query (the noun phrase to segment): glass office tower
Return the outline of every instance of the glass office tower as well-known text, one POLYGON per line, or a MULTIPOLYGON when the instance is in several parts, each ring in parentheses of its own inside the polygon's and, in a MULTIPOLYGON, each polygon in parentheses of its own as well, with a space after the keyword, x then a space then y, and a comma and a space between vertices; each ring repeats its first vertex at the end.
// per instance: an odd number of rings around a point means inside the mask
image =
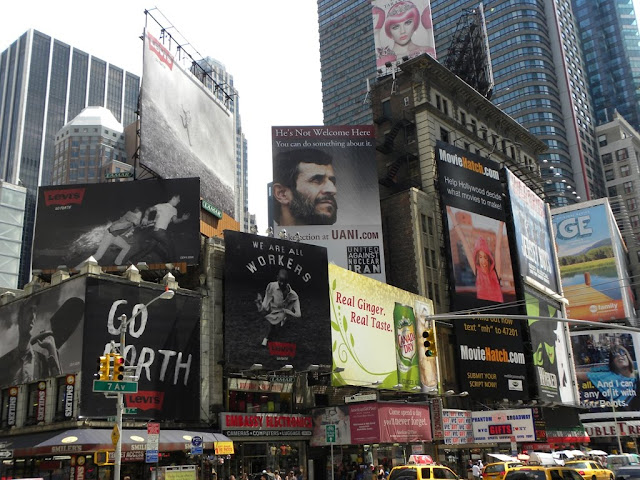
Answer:
POLYGON ((31 247, 34 227, 37 187, 51 183, 54 154, 55 133, 88 106, 102 106, 108 108, 119 122, 126 126, 135 121, 140 81, 139 77, 38 31, 30 29, 0 54, 0 180, 26 186, 27 193, 20 265, 20 286, 30 280, 31 247))

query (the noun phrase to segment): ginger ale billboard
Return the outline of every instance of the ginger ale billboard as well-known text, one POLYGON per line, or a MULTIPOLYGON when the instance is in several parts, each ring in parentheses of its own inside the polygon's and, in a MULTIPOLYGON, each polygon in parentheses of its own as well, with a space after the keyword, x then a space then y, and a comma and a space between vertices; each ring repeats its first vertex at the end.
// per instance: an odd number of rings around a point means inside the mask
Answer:
POLYGON ((435 334, 435 322, 429 317, 434 314, 431 300, 380 282, 337 266, 330 263, 329 273, 333 366, 345 370, 333 374, 332 384, 337 385, 350 385, 404 391, 434 391, 438 385, 437 348, 435 334))

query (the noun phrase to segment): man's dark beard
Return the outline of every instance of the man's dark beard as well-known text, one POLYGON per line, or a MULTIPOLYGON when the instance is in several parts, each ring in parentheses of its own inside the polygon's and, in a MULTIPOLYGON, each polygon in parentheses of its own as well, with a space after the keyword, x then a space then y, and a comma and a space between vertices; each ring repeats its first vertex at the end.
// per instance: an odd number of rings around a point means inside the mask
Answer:
POLYGON ((332 195, 319 196, 314 201, 310 201, 296 190, 292 189, 292 199, 289 205, 290 213, 296 220, 298 224, 315 225, 331 225, 335 223, 337 218, 337 203, 332 195), (316 204, 327 200, 332 200, 334 207, 333 213, 329 215, 320 214, 315 211, 316 204))

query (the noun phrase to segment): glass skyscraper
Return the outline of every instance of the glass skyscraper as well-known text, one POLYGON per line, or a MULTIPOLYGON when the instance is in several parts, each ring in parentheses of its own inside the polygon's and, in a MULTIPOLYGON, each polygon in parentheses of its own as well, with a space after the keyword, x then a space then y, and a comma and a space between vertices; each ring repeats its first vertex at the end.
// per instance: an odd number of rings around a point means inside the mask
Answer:
POLYGON ((36 30, 29 30, 0 54, 0 180, 23 185, 27 188, 27 193, 20 265, 20 286, 30 280, 31 247, 34 227, 37 187, 51 183, 54 154, 54 143, 56 133, 87 106, 102 106, 108 108, 119 122, 126 126, 135 121, 140 81, 139 77, 36 30))
POLYGON ((640 127, 640 34, 632 1, 627 0, 572 0, 582 44, 584 56, 587 63, 587 73, 597 125, 613 121, 615 110, 639 132, 640 127))
MULTIPOLYGON (((570 0, 489 0, 484 3, 489 45, 495 82, 493 102, 547 144, 549 150, 539 158, 547 202, 554 206, 561 206, 605 195, 602 170, 597 154, 594 121, 580 45, 570 0)), ((458 20, 465 9, 472 9, 478 5, 478 0, 431 0, 438 59, 446 57, 458 20)))
POLYGON ((373 28, 370 2, 361 0, 318 0, 320 51, 324 125, 353 124, 372 124, 372 115, 370 104, 366 101, 367 87, 367 79, 374 79, 376 75, 376 65, 373 28))
MULTIPOLYGON (((605 195, 602 170, 597 154, 593 118, 578 36, 569 0, 487 0, 484 5, 495 84, 492 101, 547 144, 550 149, 539 158, 547 202, 555 207, 605 195)), ((359 0, 318 0, 324 120, 326 124, 355 123, 372 123, 369 105, 365 102, 366 80, 376 78, 374 39, 370 3, 359 0)), ((478 0, 431 0, 436 49, 439 62, 444 62, 461 15, 479 4, 478 0)))

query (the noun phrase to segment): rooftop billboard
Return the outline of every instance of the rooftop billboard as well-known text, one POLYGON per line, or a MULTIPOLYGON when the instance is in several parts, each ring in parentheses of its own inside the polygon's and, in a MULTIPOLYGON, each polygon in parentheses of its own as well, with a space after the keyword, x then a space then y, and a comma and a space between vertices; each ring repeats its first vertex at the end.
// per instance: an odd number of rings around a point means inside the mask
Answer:
POLYGON ((329 272, 331 303, 331 327, 334 367, 343 368, 342 372, 333 374, 332 381, 333 385, 351 385, 402 391, 434 391, 438 384, 438 370, 436 356, 427 356, 424 333, 431 333, 431 338, 435 337, 435 322, 429 318, 433 313, 432 301, 425 298, 355 273, 330 263, 329 272))
POLYGON ((92 255, 101 266, 136 264, 143 261, 149 263, 185 262, 191 264, 198 263, 200 248, 198 178, 157 180, 62 186, 39 187, 32 262, 34 269, 54 269, 61 264, 74 269, 92 255))
POLYGON ((634 317, 629 282, 621 238, 607 201, 598 200, 590 202, 552 210, 563 292, 570 304, 566 307, 567 318, 595 321, 608 321, 634 317))
POLYGON ((236 166, 235 157, 235 134, 231 112, 193 75, 181 66, 179 60, 158 40, 146 31, 144 38, 143 79, 141 88, 140 149, 140 164, 164 178, 200 177, 200 194, 204 199, 230 216, 235 217, 234 191, 236 166))
POLYGON ((377 68, 383 70, 388 62, 399 63, 425 53, 436 59, 435 44, 430 4, 430 0, 371 0, 377 68))
POLYGON ((303 370, 314 364, 331 369, 331 329, 329 311, 329 294, 326 249, 318 246, 226 230, 225 238, 225 336, 226 366, 237 370, 249 369, 253 364, 260 364, 265 370, 276 370, 286 365, 291 365, 297 370, 303 370))
POLYGON ((273 180, 271 200, 275 234, 285 230, 291 236, 300 233, 300 241, 326 247, 329 260, 345 268, 381 281, 385 281, 383 247, 374 130, 372 126, 321 126, 317 127, 272 127, 273 151, 273 180))
MULTIPOLYGON (((451 311, 479 310, 494 314, 518 314, 517 300, 505 219, 503 198, 498 163, 439 141, 436 146, 436 158, 444 222, 447 231, 451 286, 451 311)), ((491 398, 522 400, 528 397, 527 373, 521 321, 503 318, 499 319, 473 319, 456 321, 454 325, 458 347, 461 388, 471 394, 491 398)))

